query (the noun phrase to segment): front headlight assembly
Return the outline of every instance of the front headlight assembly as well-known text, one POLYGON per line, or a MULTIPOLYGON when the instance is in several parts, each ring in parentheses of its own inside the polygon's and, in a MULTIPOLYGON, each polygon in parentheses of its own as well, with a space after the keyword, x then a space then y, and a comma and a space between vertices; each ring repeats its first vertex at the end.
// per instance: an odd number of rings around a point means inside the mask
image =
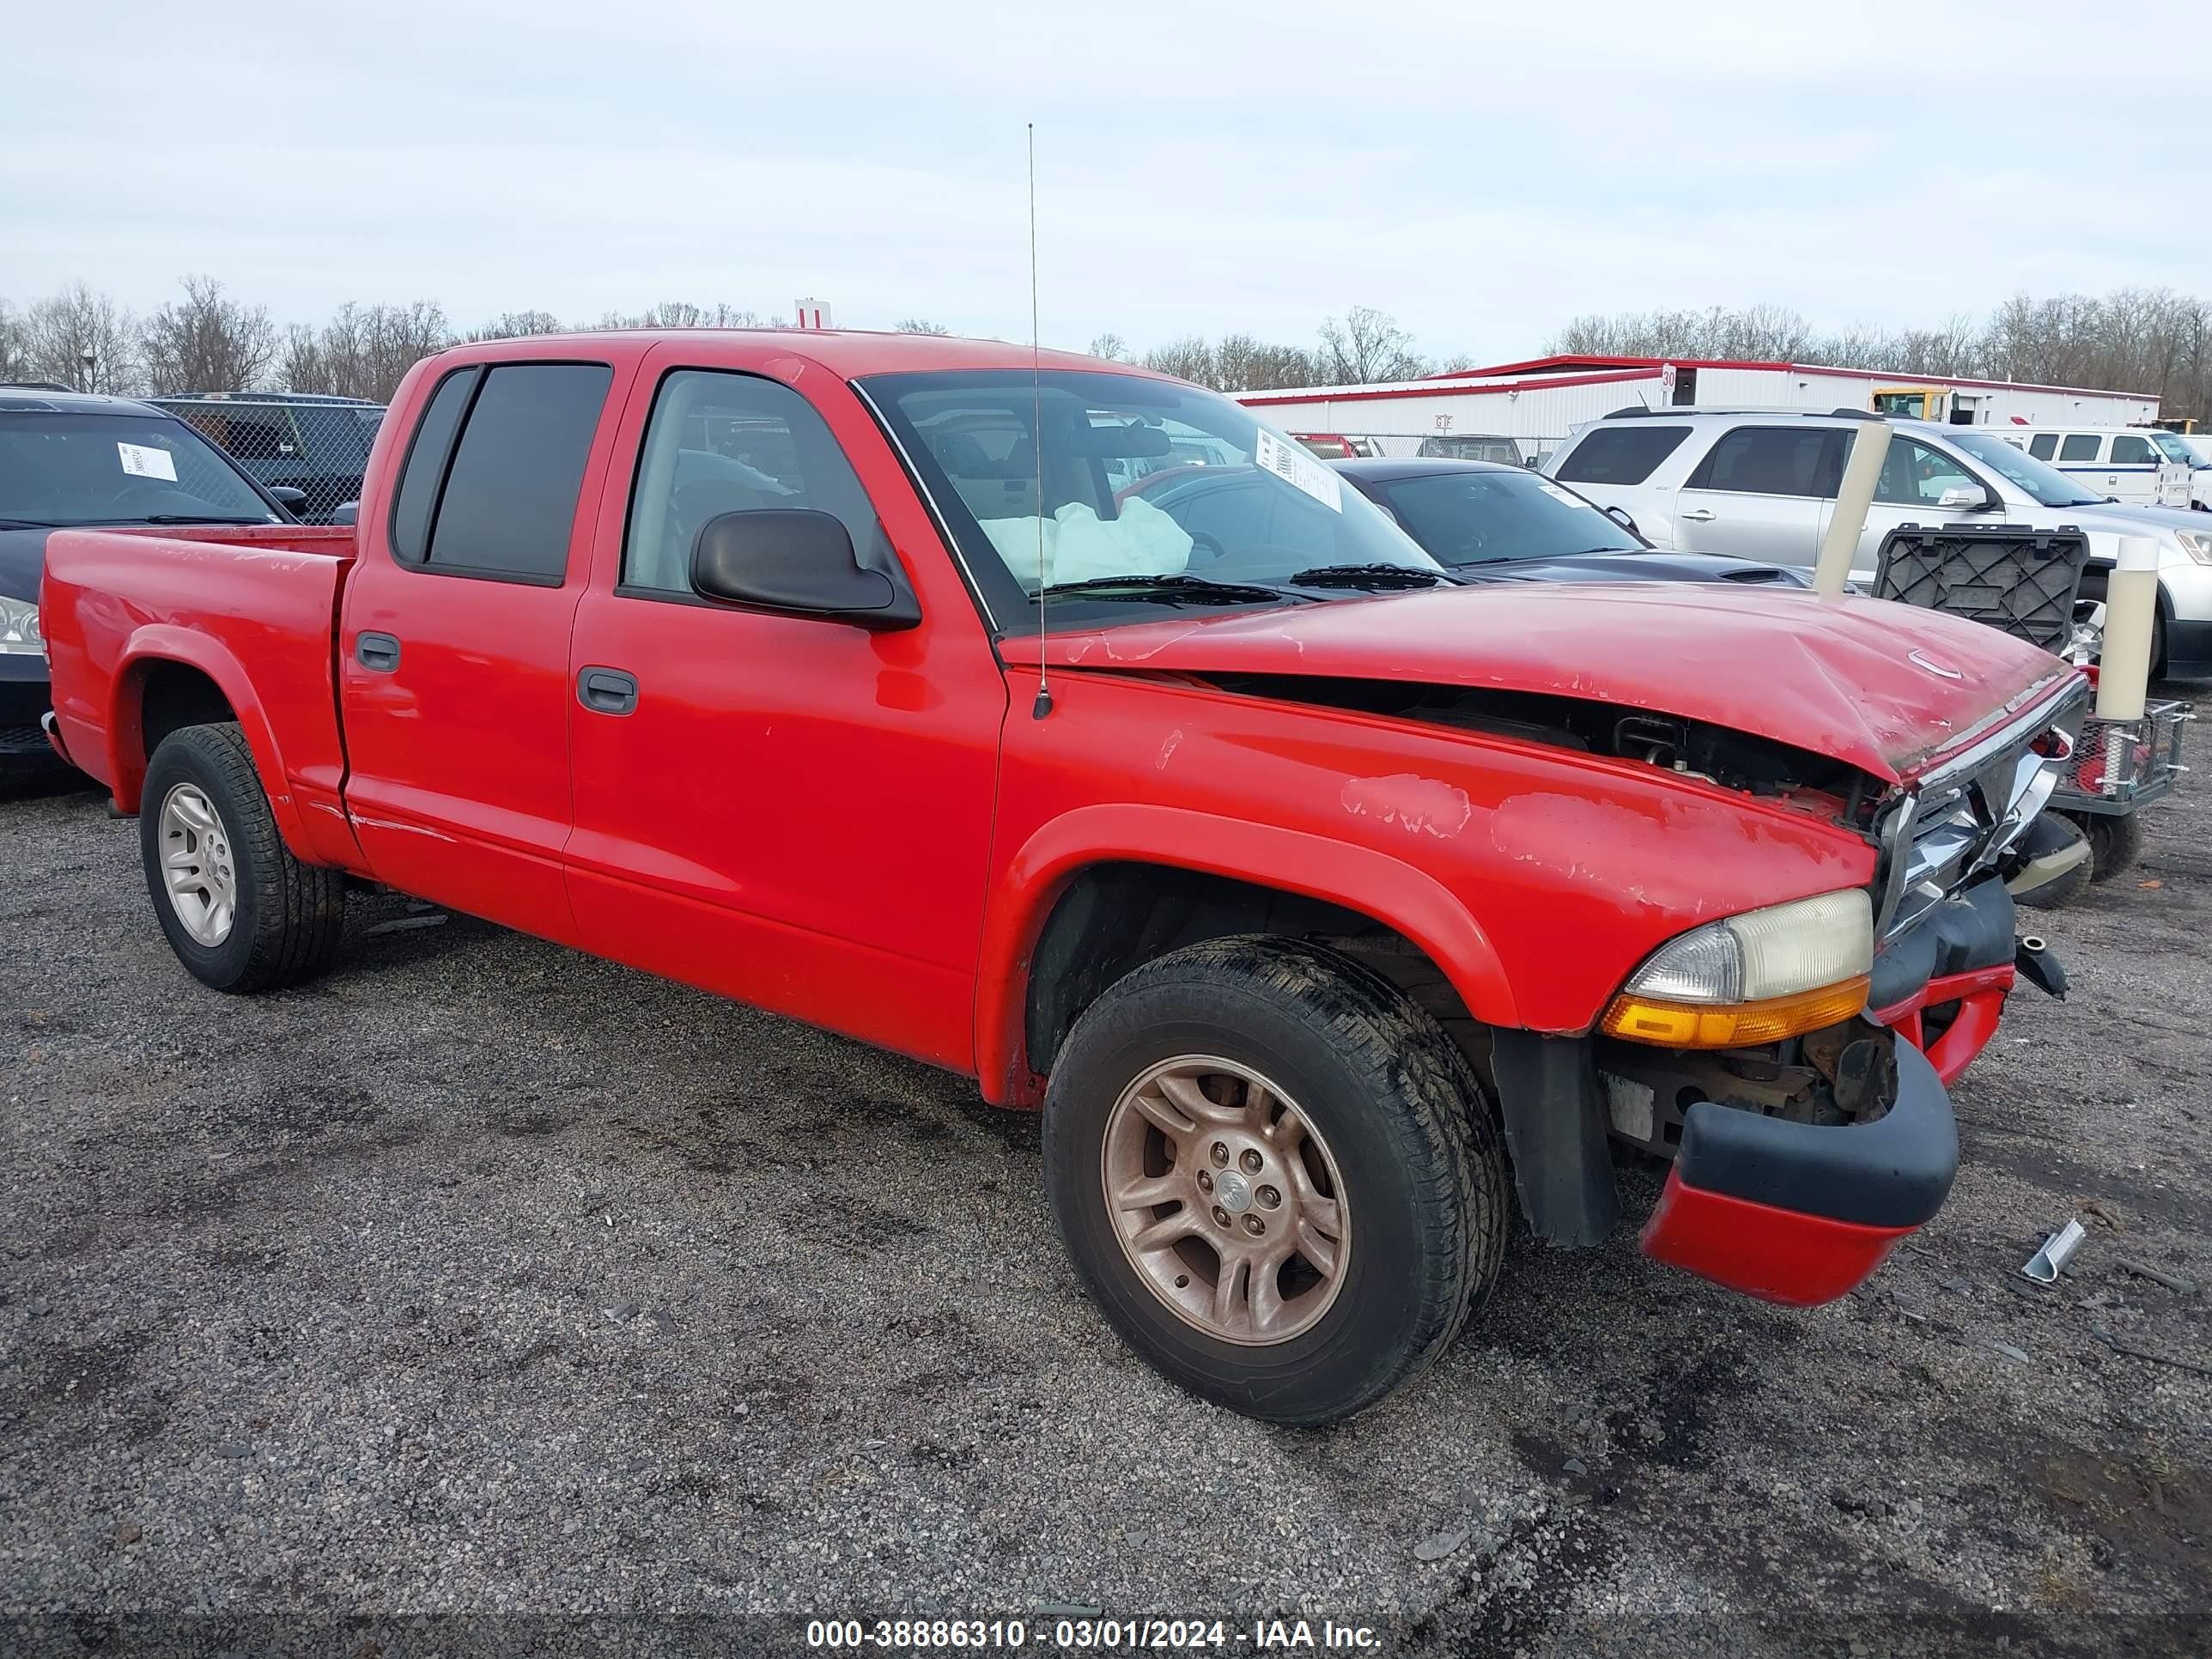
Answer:
POLYGON ((1862 1012, 1866 1005, 1874 945, 1872 902, 1864 890, 1852 889, 1759 909, 1698 927, 1663 945, 1635 971, 1606 1011, 1601 1029, 1616 1037, 1675 1048, 1719 1048, 1758 1046, 1833 1024, 1862 1012))
POLYGON ((38 605, 33 602, 0 598, 0 654, 39 655, 43 649, 38 605))
POLYGON ((2191 559, 2201 564, 2212 564, 2212 532, 2176 531, 2171 532, 2182 550, 2191 559))

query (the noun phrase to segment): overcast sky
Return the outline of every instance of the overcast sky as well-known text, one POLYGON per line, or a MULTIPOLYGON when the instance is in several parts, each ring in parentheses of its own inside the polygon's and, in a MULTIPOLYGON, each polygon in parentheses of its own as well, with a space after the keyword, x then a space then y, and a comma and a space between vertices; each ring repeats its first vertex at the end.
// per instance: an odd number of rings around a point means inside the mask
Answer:
POLYGON ((1931 323, 2028 292, 2146 284, 2212 290, 2206 17, 2193 5, 2103 13, 2076 0, 1831 4, 1577 0, 1572 3, 1140 3, 1140 0, 761 4, 728 0, 354 0, 346 4, 0 0, 8 68, 0 112, 0 295, 20 304, 80 276, 143 311, 204 271, 286 320, 315 320, 340 302, 437 299, 464 328, 502 311, 543 307, 574 321, 678 298, 783 313, 810 295, 854 327, 923 315, 965 333, 1027 337, 1024 122, 1036 121, 1043 334, 1076 348, 1110 328, 1137 345, 1237 328, 1304 344, 1321 317, 1363 303, 1395 313, 1432 354, 1519 356, 1579 312, 1774 301, 1827 325, 1931 323))

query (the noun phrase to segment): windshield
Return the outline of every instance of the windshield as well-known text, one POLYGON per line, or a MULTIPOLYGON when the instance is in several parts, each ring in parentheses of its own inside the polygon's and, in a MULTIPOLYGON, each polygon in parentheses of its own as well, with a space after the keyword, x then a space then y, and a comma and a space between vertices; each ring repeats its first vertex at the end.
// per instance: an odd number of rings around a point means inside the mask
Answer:
POLYGON ((1495 471, 1471 468, 1377 483, 1375 488, 1382 501, 1415 541, 1445 566, 1460 567, 1515 560, 1644 550, 1644 544, 1602 511, 1556 483, 1525 471, 1495 471))
POLYGON ((144 522, 162 518, 264 523, 279 520, 253 489, 199 435, 179 422, 154 417, 34 411, 0 415, 0 522, 48 526, 144 522))
MULTIPOLYGON (((1314 599, 1316 590, 1270 587, 1316 568, 1374 565, 1432 571, 1437 567, 1384 515, 1320 460, 1225 398, 1175 382, 1110 373, 1009 370, 884 375, 860 383, 884 415, 926 484, 1000 624, 1012 632, 1033 627, 1039 586, 1149 580, 1158 601, 1176 604, 1176 583, 1255 584, 1244 602, 1265 605, 1314 599)), ((1143 620, 1146 609, 1091 592, 1055 600, 1053 614, 1092 623, 1143 620)))
POLYGON ((2175 434, 2160 430, 2153 430, 2145 434, 2167 459, 2196 467, 2203 464, 2193 451, 2175 434))
POLYGON ((1990 467, 2042 505, 2053 507, 2095 504, 2105 498, 2086 493, 2067 476, 1995 434, 1978 432, 1960 432, 1945 434, 1959 449, 1990 467))

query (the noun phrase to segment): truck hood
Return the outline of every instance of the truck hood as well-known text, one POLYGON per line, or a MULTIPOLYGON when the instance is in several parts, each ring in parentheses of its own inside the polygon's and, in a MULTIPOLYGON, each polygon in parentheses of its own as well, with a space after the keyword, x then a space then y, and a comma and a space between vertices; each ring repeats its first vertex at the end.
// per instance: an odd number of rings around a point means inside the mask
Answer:
POLYGON ((1911 778, 1937 757, 2074 672, 2053 655, 1978 623, 1904 605, 1776 586, 1626 582, 1444 587, 1377 598, 1224 613, 1187 611, 1144 622, 1001 641, 1007 663, 1088 671, 1363 678, 1569 696, 1703 721, 1834 757, 1888 783, 1911 778))

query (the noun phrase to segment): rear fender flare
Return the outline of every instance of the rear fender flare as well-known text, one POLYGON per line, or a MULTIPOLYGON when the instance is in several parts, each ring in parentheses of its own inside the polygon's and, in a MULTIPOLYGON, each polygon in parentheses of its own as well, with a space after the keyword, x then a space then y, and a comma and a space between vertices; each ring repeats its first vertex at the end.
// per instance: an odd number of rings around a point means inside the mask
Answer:
POLYGON ((1379 851, 1278 826, 1157 805, 1107 804, 1079 808, 1044 824, 1014 854, 987 904, 979 965, 975 1036, 978 1078, 985 1098, 997 1104, 1035 1104, 1041 1092, 1025 1059, 1024 1031, 1030 963, 1042 930, 1066 886, 1084 867, 1103 863, 1146 863, 1182 868, 1297 892, 1358 911, 1401 933, 1430 956, 1449 980, 1476 1020, 1508 1027, 1520 1024, 1510 983, 1487 936, 1461 900, 1431 876, 1379 851))
POLYGON ((150 670, 166 661, 204 672, 222 693, 239 720, 282 836, 296 856, 311 857, 305 819, 284 771, 273 727, 246 672, 225 646, 206 633, 167 624, 150 623, 134 630, 125 647, 112 680, 112 703, 107 716, 108 756, 116 805, 126 813, 139 811, 147 760, 141 718, 144 684, 150 670))

